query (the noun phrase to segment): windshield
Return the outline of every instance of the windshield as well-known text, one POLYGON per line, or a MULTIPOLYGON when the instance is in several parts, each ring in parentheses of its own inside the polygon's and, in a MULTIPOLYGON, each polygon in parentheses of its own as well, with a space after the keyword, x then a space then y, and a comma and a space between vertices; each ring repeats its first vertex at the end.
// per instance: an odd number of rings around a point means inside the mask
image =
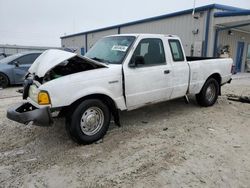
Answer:
POLYGON ((21 53, 12 55, 0 60, 0 63, 8 63, 23 55, 24 54, 19 54, 21 53))
POLYGON ((122 62, 126 55, 129 50, 130 46, 131 46, 135 39, 135 37, 131 36, 115 36, 113 37, 108 37, 101 39, 87 52, 85 56, 94 60, 105 63, 116 64, 122 64, 122 62))

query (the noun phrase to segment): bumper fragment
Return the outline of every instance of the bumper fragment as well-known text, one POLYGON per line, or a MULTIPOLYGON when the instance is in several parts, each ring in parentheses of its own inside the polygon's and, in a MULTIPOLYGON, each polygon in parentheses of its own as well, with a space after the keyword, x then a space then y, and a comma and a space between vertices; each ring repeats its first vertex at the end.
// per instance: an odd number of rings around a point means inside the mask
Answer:
POLYGON ((226 83, 230 84, 232 80, 232 78, 230 78, 230 80, 226 83))
POLYGON ((53 121, 49 107, 39 108, 41 109, 36 108, 36 107, 29 103, 19 103, 14 106, 9 108, 7 111, 7 118, 14 121, 19 122, 17 123, 28 124, 29 122, 33 122, 34 125, 43 126, 50 126, 53 122, 53 121))

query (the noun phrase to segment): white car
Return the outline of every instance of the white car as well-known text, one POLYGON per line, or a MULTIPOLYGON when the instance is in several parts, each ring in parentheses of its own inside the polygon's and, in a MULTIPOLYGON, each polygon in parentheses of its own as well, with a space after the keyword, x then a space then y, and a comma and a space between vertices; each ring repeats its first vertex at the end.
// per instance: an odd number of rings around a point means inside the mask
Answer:
POLYGON ((115 123, 120 125, 119 118, 119 111, 131 110, 151 104, 187 96, 189 94, 196 95, 197 102, 202 106, 208 107, 213 105, 216 101, 220 93, 220 89, 223 84, 230 83, 231 77, 232 59, 220 59, 189 57, 185 57, 183 49, 180 40, 177 36, 153 34, 129 34, 125 35, 116 35, 105 37, 98 41, 89 51, 84 57, 76 54, 59 50, 47 50, 36 60, 30 68, 26 79, 23 96, 25 102, 9 109, 7 113, 8 118, 18 122, 26 124, 32 121, 35 125, 48 125, 53 122, 52 113, 58 111, 60 116, 64 116, 66 120, 67 129, 72 137, 79 143, 88 144, 92 143, 102 138, 107 132, 110 122, 111 116, 113 116, 115 123))

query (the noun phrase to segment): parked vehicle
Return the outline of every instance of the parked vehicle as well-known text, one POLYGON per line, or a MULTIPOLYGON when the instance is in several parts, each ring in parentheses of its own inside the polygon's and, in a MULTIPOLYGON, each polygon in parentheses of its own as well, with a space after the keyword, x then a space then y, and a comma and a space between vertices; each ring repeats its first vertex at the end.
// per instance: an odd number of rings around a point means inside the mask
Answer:
POLYGON ((4 53, 0 53, 0 60, 7 57, 8 56, 4 53))
POLYGON ((38 58, 30 68, 26 79, 23 96, 26 101, 9 109, 7 113, 8 118, 18 122, 26 124, 32 121, 37 125, 48 125, 53 122, 52 113, 59 110, 59 116, 65 116, 67 130, 73 138, 79 143, 88 144, 95 142, 105 135, 109 126, 112 115, 116 124, 120 126, 119 117, 119 111, 131 110, 151 104, 186 96, 188 94, 192 94, 196 95, 197 103, 205 107, 211 106, 215 103, 220 92, 221 85, 231 82, 231 75, 232 59, 220 59, 185 57, 183 49, 180 40, 177 36, 152 34, 132 34, 130 35, 117 35, 105 37, 97 42, 84 57, 73 53, 57 50, 47 50, 38 58))
POLYGON ((2 87, 4 88, 10 85, 15 84, 22 84, 24 80, 24 77, 27 73, 31 65, 39 55, 41 55, 42 52, 22 52, 24 53, 20 53, 12 55, 0 60, 0 87, 2 87))

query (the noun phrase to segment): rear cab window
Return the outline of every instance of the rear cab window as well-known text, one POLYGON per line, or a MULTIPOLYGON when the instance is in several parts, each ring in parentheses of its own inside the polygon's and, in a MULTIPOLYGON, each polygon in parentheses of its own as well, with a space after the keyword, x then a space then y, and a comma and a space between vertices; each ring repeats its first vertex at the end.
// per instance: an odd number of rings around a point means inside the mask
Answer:
POLYGON ((175 39, 171 39, 170 41, 169 39, 169 45, 170 47, 173 60, 173 61, 177 62, 180 61, 184 61, 184 57, 181 45, 179 40, 175 39))

